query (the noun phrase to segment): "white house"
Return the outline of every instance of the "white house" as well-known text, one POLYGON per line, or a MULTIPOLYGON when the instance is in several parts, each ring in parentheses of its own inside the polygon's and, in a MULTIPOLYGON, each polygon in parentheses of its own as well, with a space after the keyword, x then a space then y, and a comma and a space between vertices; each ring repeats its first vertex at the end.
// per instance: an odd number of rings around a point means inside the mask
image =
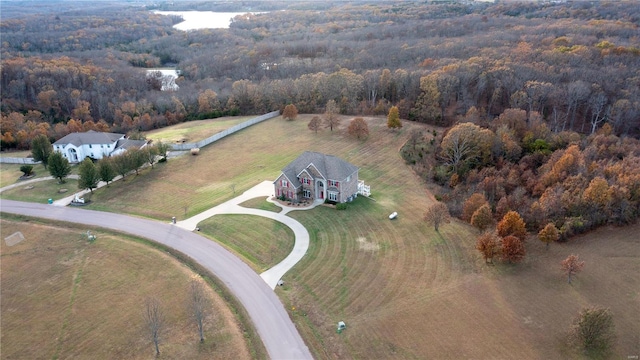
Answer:
POLYGON ((102 158, 120 154, 128 149, 135 148, 142 148, 147 145, 145 140, 134 140, 126 139, 124 134, 97 132, 92 130, 84 133, 72 133, 65 136, 57 141, 53 144, 53 150, 61 153, 71 163, 78 163, 88 157, 92 159, 97 160, 102 158))

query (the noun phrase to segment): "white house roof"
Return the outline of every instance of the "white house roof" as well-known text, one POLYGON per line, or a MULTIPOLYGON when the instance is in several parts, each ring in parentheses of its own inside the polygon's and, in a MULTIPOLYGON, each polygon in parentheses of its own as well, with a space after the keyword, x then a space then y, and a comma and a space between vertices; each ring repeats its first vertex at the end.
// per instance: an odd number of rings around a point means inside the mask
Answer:
POLYGON ((65 136, 54 143, 53 145, 64 145, 71 144, 77 146, 81 146, 87 144, 112 144, 124 137, 124 134, 112 133, 98 132, 91 130, 83 133, 72 133, 65 136))
POLYGON ((297 188, 300 184, 297 178, 298 174, 312 164, 321 174, 326 179, 340 181, 344 180, 358 170, 359 168, 335 156, 314 152, 306 151, 284 168, 282 172, 293 184, 297 188))

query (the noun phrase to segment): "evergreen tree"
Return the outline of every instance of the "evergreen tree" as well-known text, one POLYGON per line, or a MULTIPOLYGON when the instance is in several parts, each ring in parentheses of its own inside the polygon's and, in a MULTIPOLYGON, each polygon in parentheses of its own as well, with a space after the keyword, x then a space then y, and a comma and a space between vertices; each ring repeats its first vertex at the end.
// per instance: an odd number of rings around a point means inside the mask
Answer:
POLYGON ((48 138, 44 135, 39 135, 31 141, 31 147, 32 155, 35 161, 41 161, 45 168, 46 169, 48 165, 48 161, 50 156, 53 151, 52 146, 48 138))
POLYGON ((100 177, 96 167, 91 159, 87 158, 78 166, 79 177, 78 186, 80 189, 84 189, 88 188, 92 192, 93 188, 97 188, 98 182, 100 181, 100 177))
POLYGON ((61 153, 56 151, 52 153, 49 157, 48 162, 48 168, 50 173, 54 178, 58 179, 60 183, 64 183, 66 177, 71 173, 71 167, 68 161, 61 153))
POLYGON ((111 159, 106 157, 98 161, 97 167, 97 171, 101 181, 103 181, 108 184, 114 179, 117 174, 111 159))

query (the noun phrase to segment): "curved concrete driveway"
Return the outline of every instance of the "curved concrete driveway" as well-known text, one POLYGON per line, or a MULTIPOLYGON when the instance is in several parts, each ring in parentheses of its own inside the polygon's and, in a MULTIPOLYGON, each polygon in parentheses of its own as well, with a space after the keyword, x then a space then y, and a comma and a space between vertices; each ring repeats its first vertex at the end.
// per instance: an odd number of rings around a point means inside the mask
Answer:
POLYGON ((310 209, 320 203, 315 203, 311 206, 303 208, 296 208, 275 204, 283 209, 279 214, 275 212, 243 207, 238 205, 248 200, 258 197, 269 197, 273 192, 273 183, 268 181, 264 181, 245 192, 241 195, 185 220, 177 222, 177 225, 187 230, 192 231, 196 229, 198 223, 210 217, 220 214, 240 214, 260 216, 272 219, 280 222, 289 227, 294 233, 295 239, 294 246, 289 255, 278 264, 264 272, 260 275, 271 288, 275 289, 277 282, 281 279, 283 275, 302 259, 309 247, 309 236, 308 232, 304 226, 296 220, 285 215, 287 213, 292 210, 297 210, 310 209))
POLYGON ((101 227, 123 232, 149 239, 173 248, 188 256, 218 277, 243 304, 255 326, 271 359, 312 359, 311 353, 300 336, 279 299, 265 281, 243 262, 218 244, 199 235, 174 225, 119 214, 33 203, 29 203, 7 200, 0 200, 0 211, 10 213, 101 227))

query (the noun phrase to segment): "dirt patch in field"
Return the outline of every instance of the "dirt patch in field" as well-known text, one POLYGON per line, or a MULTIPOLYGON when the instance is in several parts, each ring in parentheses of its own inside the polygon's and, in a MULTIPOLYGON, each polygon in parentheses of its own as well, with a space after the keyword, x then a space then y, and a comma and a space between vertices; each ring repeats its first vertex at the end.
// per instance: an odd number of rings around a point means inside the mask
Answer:
POLYGON ((380 249, 380 246, 377 244, 369 241, 364 237, 359 237, 355 240, 358 242, 359 246, 360 249, 366 251, 376 251, 380 249))

